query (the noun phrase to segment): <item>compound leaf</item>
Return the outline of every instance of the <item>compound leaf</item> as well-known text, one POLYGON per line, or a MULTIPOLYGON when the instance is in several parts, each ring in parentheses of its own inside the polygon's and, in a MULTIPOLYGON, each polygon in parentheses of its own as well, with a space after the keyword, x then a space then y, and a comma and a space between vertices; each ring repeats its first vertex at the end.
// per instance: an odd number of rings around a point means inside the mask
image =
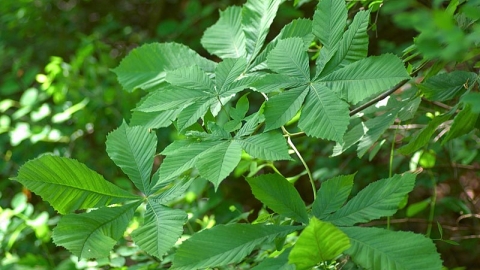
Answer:
POLYGON ((277 213, 293 219, 299 222, 308 223, 308 217, 305 205, 303 201, 295 187, 283 177, 277 174, 266 174, 252 178, 246 178, 249 184, 255 197, 271 209, 277 213))
POLYGON ((136 186, 139 190, 148 195, 150 191, 150 179, 157 143, 157 138, 154 132, 149 132, 148 129, 140 126, 129 127, 124 121, 121 126, 112 132, 107 137, 106 146, 106 150, 109 156, 122 170, 136 186))
POLYGON ((313 19, 313 25, 312 29, 314 35, 318 37, 323 46, 328 49, 332 49, 340 40, 345 29, 347 20, 347 9, 344 1, 328 0, 323 0, 318 3, 313 19))
POLYGON ((215 72, 216 78, 216 92, 220 94, 230 90, 230 84, 239 78, 243 73, 245 69, 247 64, 245 58, 240 58, 236 59, 226 59, 217 65, 215 72))
POLYGON ((204 92, 187 88, 177 87, 168 86, 161 90, 154 91, 148 94, 137 107, 135 110, 143 112, 151 112, 170 111, 176 109, 181 109, 209 95, 204 92))
POLYGON ((292 77, 300 78, 306 82, 310 81, 310 75, 309 62, 308 55, 306 51, 306 48, 302 39, 297 37, 295 38, 290 38, 278 41, 278 42, 274 49, 270 52, 267 58, 267 64, 270 69, 280 74, 292 77))
POLYGON ((351 256, 353 261, 365 269, 389 269, 393 270, 408 269, 420 269, 433 270, 442 268, 442 261, 438 253, 432 240, 422 235, 410 232, 394 231, 371 227, 343 227, 339 228, 350 238, 351 247, 343 253, 351 256))
POLYGON ((133 216, 135 209, 139 206, 140 202, 136 202, 117 207, 105 207, 85 213, 79 214, 69 214, 62 217, 53 232, 53 240, 55 244, 62 246, 78 257, 87 259, 107 257, 119 238, 122 237, 124 232, 133 216))
POLYGON ((221 266, 239 262, 246 256, 253 251, 256 246, 267 241, 272 241, 278 237, 283 237, 301 228, 300 226, 285 226, 257 224, 229 224, 227 225, 218 225, 210 229, 207 229, 195 234, 190 238, 181 244, 176 253, 173 262, 173 268, 178 270, 183 269, 187 270, 194 269, 221 266))
POLYGON ((167 71, 165 80, 172 85, 194 90, 210 92, 214 92, 214 86, 213 82, 205 72, 199 67, 195 65, 185 67, 181 67, 177 69, 167 71))
POLYGON ((30 190, 42 197, 42 199, 50 203, 59 213, 64 214, 69 213, 76 210, 99 207, 114 203, 118 203, 138 199, 139 197, 131 194, 126 191, 107 181, 103 177, 76 160, 50 155, 45 155, 27 162, 20 169, 17 176, 11 179, 18 181, 30 190))
POLYGON ((307 86, 302 86, 292 89, 288 90, 270 98, 266 103, 265 108, 265 123, 266 125, 265 130, 268 131, 280 127, 286 123, 294 117, 297 113, 301 107, 303 103, 308 92, 307 86))

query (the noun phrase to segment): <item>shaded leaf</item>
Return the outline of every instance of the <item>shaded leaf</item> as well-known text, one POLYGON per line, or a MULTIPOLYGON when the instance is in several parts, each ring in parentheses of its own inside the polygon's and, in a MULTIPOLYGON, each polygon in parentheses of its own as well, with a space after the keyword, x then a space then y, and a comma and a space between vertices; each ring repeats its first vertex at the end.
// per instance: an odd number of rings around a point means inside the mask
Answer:
POLYGON ((87 213, 79 214, 69 214, 62 217, 53 231, 53 240, 56 245, 62 246, 78 257, 86 259, 107 257, 118 240, 122 236, 134 214, 136 208, 139 206, 140 202, 136 202, 117 207, 104 207, 87 213))
POLYGON ((442 141, 442 145, 451 140, 458 137, 466 134, 470 132, 475 129, 477 120, 480 113, 473 113, 470 104, 466 104, 462 110, 456 115, 450 128, 445 137, 442 141))
POLYGON ((381 217, 393 215, 398 209, 399 204, 409 192, 413 189, 415 181, 415 174, 406 173, 403 175, 396 175, 390 178, 379 180, 370 184, 365 188, 363 189, 344 206, 331 215, 324 218, 325 221, 329 221, 338 226, 351 226, 358 223, 367 222, 381 217))
POLYGON ((419 90, 420 89, 427 99, 434 101, 445 101, 450 100, 459 95, 461 91, 467 88, 466 86, 474 83, 477 75, 472 72, 460 71, 458 70, 447 73, 438 74, 429 78, 424 82, 418 85, 419 90))
POLYGON ((359 140, 358 149, 358 153, 357 154, 360 159, 371 147, 389 127, 393 124, 398 113, 398 109, 393 111, 384 113, 380 116, 377 116, 365 122, 365 126, 366 126, 368 130, 363 137, 359 140))
POLYGON ((18 181, 30 190, 42 197, 42 199, 50 203, 59 213, 64 214, 81 209, 94 208, 104 206, 109 204, 118 203, 138 199, 139 197, 131 194, 124 190, 105 180, 103 177, 76 160, 49 155, 45 155, 27 162, 20 169, 17 176, 11 179, 18 181))
POLYGON ((271 242, 277 237, 282 237, 301 228, 300 226, 287 226, 254 224, 229 224, 227 225, 218 225, 210 229, 204 230, 195 234, 190 238, 181 244, 177 251, 173 261, 173 268, 178 270, 183 269, 187 270, 201 268, 220 266, 239 262, 246 256, 252 252, 256 246, 267 241, 271 242))
POLYGON ((369 269, 389 269, 393 270, 408 269, 418 269, 433 270, 442 268, 442 261, 439 254, 436 250, 435 246, 431 239, 419 234, 415 234, 411 232, 392 231, 379 228, 357 227, 342 227, 341 230, 349 236, 351 244, 351 248, 344 253, 350 255, 353 261, 364 268, 369 269))
POLYGON ((323 219, 327 215, 332 213, 338 210, 347 200, 353 187, 353 181, 355 174, 348 175, 342 175, 322 182, 320 189, 317 193, 317 197, 312 206, 312 211, 313 215, 319 219, 323 219))
POLYGON ((308 217, 305 205, 303 201, 295 187, 283 177, 277 174, 265 174, 260 176, 246 179, 249 184, 255 197, 271 209, 277 213, 293 219, 299 222, 308 223, 308 217))

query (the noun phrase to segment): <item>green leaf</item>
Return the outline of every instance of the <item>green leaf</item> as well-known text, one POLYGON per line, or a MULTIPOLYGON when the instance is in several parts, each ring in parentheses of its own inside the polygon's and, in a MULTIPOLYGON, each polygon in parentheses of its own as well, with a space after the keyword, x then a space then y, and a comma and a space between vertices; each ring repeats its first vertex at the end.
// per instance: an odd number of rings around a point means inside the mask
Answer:
POLYGON ((371 57, 360 60, 320 78, 317 82, 323 83, 332 90, 339 93, 341 97, 351 103, 355 104, 364 99, 387 89, 393 86, 401 81, 410 78, 402 62, 397 56, 390 54, 383 54, 385 55, 371 57))
POLYGON ((337 143, 334 148, 333 150, 332 157, 340 155, 348 149, 359 141, 368 130, 364 123, 365 122, 360 122, 344 134, 343 141, 342 143, 337 143))
POLYGON ((126 91, 131 92, 138 88, 146 90, 152 90, 157 88, 164 83, 166 75, 166 71, 194 65, 198 66, 207 72, 213 72, 215 68, 215 63, 202 57, 185 45, 174 43, 153 43, 144 45, 131 51, 121 62, 119 66, 113 70, 116 74, 120 83, 126 91))
POLYGON ((470 132, 475 129, 475 127, 479 114, 472 112, 471 105, 467 103, 462 110, 456 115, 450 128, 445 137, 442 141, 442 145, 451 140, 458 137, 466 134, 470 132))
POLYGON ((209 98, 200 100, 195 103, 190 105, 185 108, 179 113, 176 126, 179 131, 183 131, 187 128, 196 123, 199 118, 203 117, 210 107, 217 101, 216 98, 209 98))
POLYGON ((241 23, 242 21, 242 10, 240 7, 232 6, 220 12, 220 18, 216 23, 205 31, 201 40, 201 43, 208 52, 217 56, 223 59, 228 58, 237 58, 246 56, 245 39, 245 35, 243 31, 241 23))
POLYGON ((359 11, 355 16, 347 31, 344 34, 332 58, 326 64, 322 71, 321 76, 325 76, 327 74, 360 60, 365 58, 367 55, 369 38, 367 32, 370 14, 370 11, 359 11))
POLYGON ((219 95, 231 89, 231 83, 238 79, 243 73, 245 69, 247 64, 245 58, 239 58, 237 59, 226 59, 217 65, 215 72, 216 78, 216 91, 219 95))
POLYGON ((161 259, 163 255, 173 247, 183 232, 183 226, 187 220, 187 214, 182 210, 169 208, 147 199, 147 206, 144 218, 144 223, 132 233, 132 237, 136 245, 137 245, 144 251, 151 255, 161 259))
POLYGON ((121 126, 107 136, 106 146, 106 150, 109 156, 122 170, 124 172, 140 191, 148 195, 150 191, 150 177, 157 145, 157 138, 154 132, 149 132, 147 128, 138 126, 134 127, 129 127, 124 121, 121 126))
POLYGON ((362 267, 368 269, 388 269, 392 270, 409 269, 423 269, 427 270, 442 269, 442 262, 433 242, 429 239, 422 235, 410 232, 392 231, 379 228, 356 227, 339 228, 350 237, 351 248, 345 251, 345 254, 350 255, 353 261, 362 267))
MULTIPOLYGON (((279 74, 268 74, 256 80, 251 86, 253 89, 259 92, 268 93, 282 89, 297 87, 306 83, 303 79, 294 77, 290 77, 279 74)), ((301 89, 305 89, 304 85, 301 89)))
POLYGON ((173 269, 193 269, 222 266, 239 262, 246 256, 253 251, 255 247, 267 241, 270 242, 279 237, 283 237, 301 228, 300 226, 286 226, 255 224, 230 224, 226 225, 218 225, 210 229, 207 229, 195 234, 190 238, 181 244, 176 253, 173 262, 173 269))
POLYGON ((312 30, 314 35, 318 37, 323 46, 329 49, 333 49, 337 44, 339 42, 346 27, 347 17, 347 9, 344 1, 328 0, 323 0, 318 3, 313 19, 313 25, 312 30))
POLYGON ((324 85, 315 83, 309 87, 308 95, 306 96, 305 103, 299 123, 299 127, 309 136, 342 142, 349 123, 349 113, 348 104, 342 100, 332 91, 324 85))
POLYGON ((167 157, 163 161, 159 169, 159 179, 162 179, 163 181, 174 178, 178 176, 187 170, 193 168, 196 163, 200 157, 202 153, 215 146, 219 143, 216 141, 208 141, 202 142, 188 143, 188 141, 176 141, 170 145, 161 153, 167 157))
POLYGON ((411 154, 427 144, 431 139, 438 126, 448 120, 451 116, 451 114, 442 114, 444 115, 437 116, 429 122, 427 126, 420 131, 408 144, 403 146, 397 150, 399 153, 407 155, 411 154))
POLYGON ((241 156, 242 150, 240 144, 236 141, 227 141, 219 143, 218 141, 216 146, 212 147, 203 153, 196 163, 196 167, 197 167, 199 171, 201 176, 205 178, 214 184, 216 190, 217 189, 221 181, 225 179, 234 169, 241 160, 241 156))
POLYGON ((346 234, 330 223, 321 221, 313 217, 307 227, 303 230, 289 255, 289 263, 295 264, 298 270, 310 269, 322 262, 333 260, 343 252, 351 247, 349 239, 346 234))
POLYGON ((317 197, 312 206, 312 211, 313 215, 319 219, 324 219, 328 215, 338 210, 347 200, 353 187, 353 181, 355 174, 346 175, 338 176, 334 178, 322 182, 320 189, 317 193, 317 197))
POLYGON ((194 90, 210 92, 214 93, 214 86, 213 82, 209 77, 199 66, 193 65, 194 66, 183 67, 173 70, 167 71, 165 80, 172 85, 194 90))
POLYGON ((81 209, 94 208, 104 206, 110 204, 124 202, 128 200, 134 200, 139 198, 107 181, 100 175, 90 169, 78 161, 66 158, 48 155, 45 155, 27 162, 20 168, 17 176, 11 179, 18 181, 30 190, 42 197, 42 199, 50 203, 59 213, 64 214, 81 209))
POLYGON ((265 108, 265 120, 266 124, 265 129, 267 131, 278 128, 285 124, 295 116, 301 107, 309 91, 306 86, 302 86, 292 89, 288 90, 270 98, 266 103, 265 108))
POLYGON ((238 142, 245 151, 253 157, 271 161, 280 160, 291 160, 285 138, 279 133, 263 133, 246 138, 247 139, 238 140, 238 142))
POLYGON ((288 248, 279 255, 276 257, 271 258, 271 257, 267 258, 263 260, 256 266, 251 269, 252 270, 296 270, 295 265, 293 265, 288 263, 288 258, 291 248, 288 248))
POLYGON ((69 214, 62 217, 53 232, 53 240, 55 244, 64 247, 77 257, 86 259, 108 257, 112 249, 124 232, 133 216, 135 209, 139 206, 140 202, 136 202, 117 207, 105 207, 89 212, 81 214, 69 214))
POLYGON ((415 181, 415 174, 406 173, 403 175, 396 175, 390 178, 379 180, 370 184, 362 190, 344 206, 333 214, 323 219, 329 221, 338 226, 351 226, 357 223, 367 222, 381 217, 393 215, 398 209, 399 204, 409 192, 413 189, 415 181))
POLYGON ((293 219, 299 222, 308 223, 308 217, 305 205, 303 201, 295 187, 283 177, 277 174, 265 174, 252 178, 246 178, 249 184, 255 197, 271 209, 277 213, 293 219))
POLYGON ((480 113, 480 93, 472 92, 462 95, 460 102, 462 102, 471 106, 471 109, 473 113, 480 113))
POLYGON ((313 39, 312 28, 312 20, 304 18, 300 18, 295 20, 284 26, 280 32, 265 48, 254 60, 249 71, 254 71, 268 68, 266 64, 267 57, 270 52, 275 46, 279 40, 281 40, 293 37, 298 37, 303 39, 306 48, 309 46, 313 39))
POLYGON ((135 111, 132 113, 132 117, 130 121, 130 126, 142 126, 146 128, 158 129, 159 128, 170 126, 175 119, 176 119, 178 115, 181 111, 181 108, 176 110, 171 110, 159 112, 148 112, 135 111))
POLYGON ((384 113, 380 116, 377 116, 365 122, 365 126, 369 129, 366 133, 360 140, 358 146, 358 157, 361 158, 371 147, 389 127, 393 124, 398 113, 398 109, 393 111, 384 113))
MULTIPOLYGON (((184 195, 186 191, 194 180, 194 178, 188 180, 182 179, 178 179, 180 180, 174 182, 169 188, 165 188, 172 182, 168 180, 163 182, 159 181, 156 183, 154 188, 159 188, 157 189, 152 189, 156 191, 162 188, 161 193, 156 193, 148 197, 152 201, 159 204, 166 204, 179 199, 184 195)), ((159 180, 158 175, 154 176, 159 180)), ((152 179, 156 179, 153 176, 152 179)))
POLYGON ((309 61, 305 46, 301 38, 287 38, 289 39, 280 40, 275 47, 270 53, 267 58, 267 64, 270 69, 280 74, 292 77, 300 78, 306 82, 310 81, 310 76, 309 61))
POLYGON ((182 109, 187 106, 208 96, 208 94, 202 91, 179 87, 168 86, 160 90, 154 91, 150 93, 142 100, 141 104, 137 106, 136 111, 146 112, 150 112, 169 111, 176 109, 182 109))
POLYGON ((246 40, 246 48, 248 61, 249 63, 255 58, 262 48, 269 29, 278 9, 278 7, 282 2, 282 0, 266 0, 262 1, 254 0, 249 0, 243 5, 242 14, 242 24, 246 40))
POLYGON ((461 93, 461 91, 466 89, 468 85, 474 84, 476 79, 476 74, 472 72, 460 71, 459 70, 446 73, 438 74, 429 78, 424 82, 418 85, 418 87, 422 92, 427 99, 434 101, 445 101, 453 99, 461 93))
POLYGON ((251 134, 255 132, 257 128, 260 123, 264 122, 264 117, 262 113, 262 110, 260 110, 255 113, 247 117, 245 123, 240 129, 235 136, 236 139, 242 138, 242 137, 251 135, 251 134))

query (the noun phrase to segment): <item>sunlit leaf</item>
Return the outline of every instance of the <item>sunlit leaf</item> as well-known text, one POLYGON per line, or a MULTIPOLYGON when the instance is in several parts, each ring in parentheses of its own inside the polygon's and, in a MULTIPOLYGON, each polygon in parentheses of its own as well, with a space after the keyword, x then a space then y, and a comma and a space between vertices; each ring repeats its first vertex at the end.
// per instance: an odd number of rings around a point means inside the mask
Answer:
POLYGON ((252 136, 242 140, 238 140, 238 142, 245 151, 255 158, 259 158, 265 160, 291 160, 285 138, 279 133, 275 133, 263 133, 256 135, 252 136))

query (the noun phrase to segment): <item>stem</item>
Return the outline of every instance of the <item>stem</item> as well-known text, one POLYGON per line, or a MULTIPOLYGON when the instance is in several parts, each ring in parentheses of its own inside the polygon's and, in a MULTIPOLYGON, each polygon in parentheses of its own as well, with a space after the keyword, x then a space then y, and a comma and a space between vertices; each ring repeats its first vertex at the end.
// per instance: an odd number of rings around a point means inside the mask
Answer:
POLYGON ((287 141, 290 146, 292 149, 296 154, 302 163, 307 173, 312 187, 314 201, 316 198, 316 189, 312 174, 308 166, 294 144, 291 140, 290 133, 282 126, 281 128, 285 135, 287 135, 287 141))
POLYGON ((436 194, 436 181, 434 176, 433 176, 431 171, 429 171, 429 174, 431 178, 433 186, 433 190, 432 199, 430 203, 430 211, 428 221, 426 236, 429 237, 430 237, 431 232, 432 228, 432 222, 433 222, 435 206, 437 197, 436 194))

